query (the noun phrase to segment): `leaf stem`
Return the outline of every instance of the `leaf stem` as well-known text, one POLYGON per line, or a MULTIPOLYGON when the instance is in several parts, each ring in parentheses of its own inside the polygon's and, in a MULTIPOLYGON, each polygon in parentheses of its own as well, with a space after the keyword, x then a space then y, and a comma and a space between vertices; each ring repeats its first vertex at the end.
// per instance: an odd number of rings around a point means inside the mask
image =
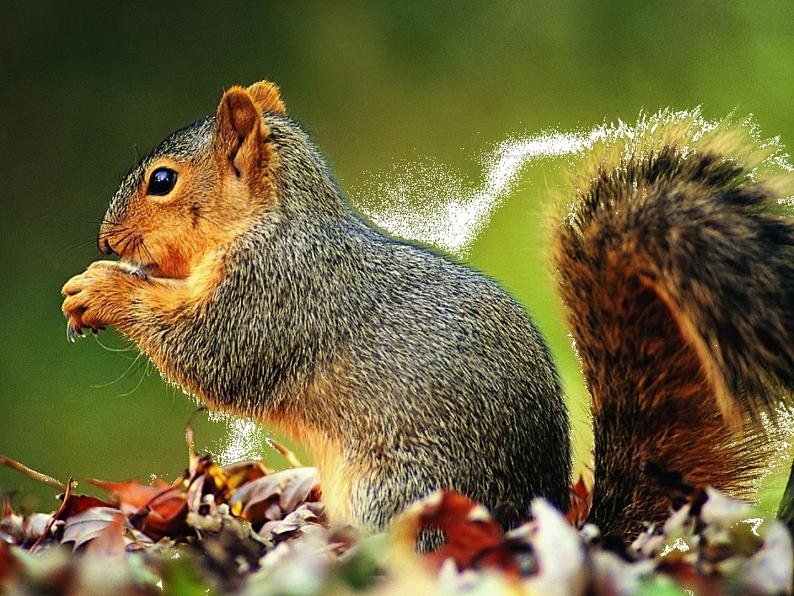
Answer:
POLYGON ((52 477, 36 471, 9 457, 0 455, 0 465, 5 465, 14 469, 29 477, 30 478, 54 488, 62 492, 67 492, 67 485, 52 477))

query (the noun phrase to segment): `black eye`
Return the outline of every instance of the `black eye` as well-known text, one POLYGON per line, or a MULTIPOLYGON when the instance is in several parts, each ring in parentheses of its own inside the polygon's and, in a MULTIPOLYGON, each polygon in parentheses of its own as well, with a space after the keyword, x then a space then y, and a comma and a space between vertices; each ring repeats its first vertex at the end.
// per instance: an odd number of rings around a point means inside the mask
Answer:
POLYGON ((147 190, 147 194, 157 196, 163 196, 168 194, 175 186, 177 178, 177 171, 166 167, 161 167, 153 171, 150 177, 147 190))

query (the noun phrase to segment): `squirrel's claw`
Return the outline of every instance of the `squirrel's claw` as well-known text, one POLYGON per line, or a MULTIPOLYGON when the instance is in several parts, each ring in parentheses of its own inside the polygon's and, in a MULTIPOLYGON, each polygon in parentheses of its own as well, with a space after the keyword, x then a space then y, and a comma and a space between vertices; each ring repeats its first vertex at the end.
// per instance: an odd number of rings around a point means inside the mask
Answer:
POLYGON ((67 336, 67 340, 72 343, 75 343, 75 338, 78 337, 84 338, 85 335, 81 326, 75 324, 74 319, 70 317, 67 323, 67 328, 66 332, 67 336))

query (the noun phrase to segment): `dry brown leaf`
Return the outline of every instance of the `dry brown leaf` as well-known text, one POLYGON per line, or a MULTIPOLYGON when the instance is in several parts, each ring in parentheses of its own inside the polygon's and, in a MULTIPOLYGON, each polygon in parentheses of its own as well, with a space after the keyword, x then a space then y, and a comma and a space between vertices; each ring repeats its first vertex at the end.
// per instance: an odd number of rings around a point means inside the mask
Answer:
POLYGON ((164 514, 155 508, 145 508, 129 516, 130 521, 134 527, 156 541, 164 537, 177 538, 192 534, 192 530, 186 523, 187 516, 189 509, 186 501, 182 497, 182 501, 177 509, 175 505, 176 501, 168 504, 164 514))
POLYGON ((126 520, 124 515, 115 515, 110 522, 87 546, 87 551, 93 555, 108 558, 118 558, 123 556, 126 550, 126 541, 124 536, 124 532, 126 520))
POLYGON ((119 533, 124 521, 124 515, 119 509, 108 507, 92 507, 65 519, 61 544, 72 542, 74 551, 87 542, 95 539, 111 526, 117 524, 119 533))
POLYGON ((297 536, 308 526, 318 527, 322 527, 325 521, 325 508, 323 504, 319 502, 306 502, 280 520, 265 522, 259 531, 260 536, 269 537, 275 543, 297 536))
POLYGON ((319 493, 319 477, 316 468, 295 468, 270 474, 240 487, 234 494, 229 502, 232 511, 250 522, 257 528, 264 522, 283 519, 286 515, 295 510, 304 502, 317 500, 319 493))
POLYGON ((18 573, 20 566, 18 561, 13 556, 11 552, 11 546, 3 540, 0 540, 0 582, 8 581, 18 573))

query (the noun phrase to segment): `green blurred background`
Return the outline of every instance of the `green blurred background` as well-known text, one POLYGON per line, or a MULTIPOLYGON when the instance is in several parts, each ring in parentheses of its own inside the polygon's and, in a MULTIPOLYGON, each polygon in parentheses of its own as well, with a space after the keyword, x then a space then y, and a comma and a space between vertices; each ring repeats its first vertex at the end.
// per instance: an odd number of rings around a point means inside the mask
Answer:
MULTIPOLYGON (((794 121, 790 116, 794 85, 794 2, 575 2, 430 3, 426 2, 345 2, 268 4, 263 2, 107 3, 102 6, 65 2, 4 4, 0 36, 0 179, 2 186, 0 273, 0 452, 56 477, 147 478, 153 473, 171 479, 185 467, 184 426, 195 405, 129 352, 109 351, 92 338, 71 346, 66 340, 59 290, 64 281, 99 256, 94 240, 98 225, 121 174, 168 132, 213 110, 225 86, 268 78, 280 83, 290 113, 310 130, 345 189, 366 189, 372 176, 426 156, 476 181, 483 173, 473 157, 507 138, 553 128, 576 130, 619 118, 632 120, 641 109, 703 105, 706 117, 753 113, 765 134, 779 134, 786 145, 794 147, 794 121)), ((590 441, 584 391, 547 266, 544 220, 550 187, 559 184, 558 164, 549 162, 528 168, 471 250, 470 262, 501 281, 535 315, 560 364, 575 423, 577 458, 586 459, 590 441)), ((24 506, 53 508, 52 491, 8 470, 0 469, 0 488, 17 490, 24 506)), ((200 416, 196 426, 199 448, 223 450, 227 425, 200 416)), ((772 506, 784 479, 777 475, 764 495, 772 506)), ((99 338, 107 346, 124 347, 125 342, 108 331, 99 338)), ((361 192, 352 193, 361 207, 371 200, 361 192)), ((262 442, 262 452, 279 465, 272 449, 262 442)))

